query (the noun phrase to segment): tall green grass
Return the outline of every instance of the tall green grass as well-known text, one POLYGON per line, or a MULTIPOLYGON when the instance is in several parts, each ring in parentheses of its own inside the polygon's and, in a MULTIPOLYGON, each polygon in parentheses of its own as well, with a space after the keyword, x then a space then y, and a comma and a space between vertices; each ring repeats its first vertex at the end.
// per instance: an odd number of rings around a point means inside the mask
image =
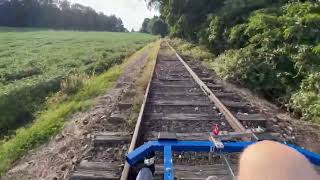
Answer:
MULTIPOLYGON (((29 127, 21 128, 17 130, 16 135, 12 137, 8 140, 0 143, 0 177, 9 169, 13 162, 22 156, 31 149, 49 140, 53 136, 60 132, 64 126, 66 119, 76 112, 85 110, 93 104, 93 99, 114 86, 118 78, 124 71, 124 69, 128 67, 129 63, 137 59, 139 55, 145 48, 144 48, 128 58, 123 64, 114 66, 104 73, 84 80, 83 84, 80 89, 73 95, 68 96, 64 99, 48 105, 48 109, 40 112, 36 119, 29 127)), ((65 93, 58 93, 47 100, 48 102, 54 98, 65 95, 65 93)), ((154 49, 153 44, 146 47, 147 48, 154 49)))
POLYGON ((7 141, 0 145, 0 175, 6 171, 14 161, 20 157, 29 150, 34 147, 46 141, 51 137, 61 130, 64 124, 66 118, 75 112, 83 110, 90 106, 93 102, 92 98, 100 94, 105 91, 109 88, 113 86, 118 78, 122 72, 122 68, 119 66, 115 66, 105 73, 101 74, 100 76, 94 77, 88 80, 81 89, 81 90, 72 97, 67 100, 56 106, 52 106, 47 110, 43 111, 36 119, 34 123, 29 127, 21 128, 17 131, 15 136, 7 141))
POLYGON ((86 75, 90 76, 103 73, 115 64, 119 64, 125 56, 144 46, 151 41, 155 40, 155 36, 137 33, 90 32, 70 31, 58 31, 41 29, 23 28, 14 28, 0 27, 0 137, 14 131, 16 128, 28 123, 35 118, 34 114, 45 107, 44 104, 48 96, 61 90, 61 83, 75 74, 86 75))

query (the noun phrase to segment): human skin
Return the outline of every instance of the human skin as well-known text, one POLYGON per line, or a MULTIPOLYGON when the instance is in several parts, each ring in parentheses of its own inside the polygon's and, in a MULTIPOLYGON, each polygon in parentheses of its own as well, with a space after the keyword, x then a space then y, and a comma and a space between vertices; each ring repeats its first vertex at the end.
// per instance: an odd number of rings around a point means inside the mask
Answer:
POLYGON ((248 147, 242 154, 240 158, 239 175, 237 180, 319 180, 320 176, 316 172, 311 164, 304 156, 294 149, 280 143, 271 141, 262 141, 248 147))

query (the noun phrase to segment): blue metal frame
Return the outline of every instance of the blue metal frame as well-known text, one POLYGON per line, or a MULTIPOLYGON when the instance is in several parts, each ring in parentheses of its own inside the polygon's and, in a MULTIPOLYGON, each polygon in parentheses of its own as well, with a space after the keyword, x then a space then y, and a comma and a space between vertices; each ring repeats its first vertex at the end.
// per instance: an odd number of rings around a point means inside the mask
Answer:
MULTIPOLYGON (((217 152, 226 153, 241 152, 250 145, 254 144, 256 142, 223 142, 224 148, 220 149, 216 148, 212 141, 188 141, 166 140, 159 140, 155 141, 150 141, 139 147, 127 155, 126 159, 129 164, 133 166, 138 162, 144 159, 149 153, 160 151, 164 152, 164 164, 165 180, 174 180, 174 169, 172 155, 172 151, 176 151, 179 152, 183 151, 185 152, 189 151, 194 152, 217 152)), ((297 146, 290 144, 286 144, 290 147, 294 148, 305 156, 309 161, 315 165, 320 166, 320 155, 297 146)))
POLYGON ((172 147, 169 145, 165 145, 164 148, 164 164, 165 168, 164 172, 165 174, 163 175, 167 178, 165 179, 171 179, 173 180, 174 178, 174 169, 172 155, 172 147))

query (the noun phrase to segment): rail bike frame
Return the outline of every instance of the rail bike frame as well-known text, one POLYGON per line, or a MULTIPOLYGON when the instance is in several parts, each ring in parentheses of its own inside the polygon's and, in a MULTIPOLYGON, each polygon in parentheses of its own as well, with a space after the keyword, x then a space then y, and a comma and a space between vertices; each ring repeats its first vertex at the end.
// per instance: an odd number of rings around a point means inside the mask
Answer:
MULTIPOLYGON (((174 168, 172 154, 173 151, 180 152, 184 151, 185 152, 189 151, 190 152, 203 152, 226 153, 224 154, 231 153, 241 152, 250 145, 251 145, 257 142, 232 142, 210 141, 180 141, 172 139, 160 140, 161 139, 154 141, 150 141, 139 147, 127 155, 126 159, 129 164, 133 166, 137 163, 142 160, 152 152, 164 152, 164 180, 174 180, 174 168)), ((295 149, 304 155, 309 161, 315 165, 320 166, 320 155, 317 154, 297 146, 290 144, 285 144, 295 149)))

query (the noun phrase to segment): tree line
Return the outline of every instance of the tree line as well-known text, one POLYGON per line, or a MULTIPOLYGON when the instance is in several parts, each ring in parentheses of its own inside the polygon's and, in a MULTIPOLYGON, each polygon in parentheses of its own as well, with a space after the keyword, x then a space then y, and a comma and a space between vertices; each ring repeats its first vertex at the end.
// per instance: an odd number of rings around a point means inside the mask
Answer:
POLYGON ((151 18, 145 18, 143 22, 142 26, 140 30, 140 32, 145 33, 149 33, 155 35, 161 35, 162 37, 166 36, 169 32, 168 26, 166 22, 161 19, 160 17, 156 16, 154 16, 154 17, 150 19, 151 18))
POLYGON ((124 28, 122 20, 114 15, 108 16, 100 12, 100 13, 89 7, 78 4, 72 4, 67 0, 0 0, 0 26, 19 27, 36 27, 73 30, 86 30, 107 31, 122 32, 127 30, 124 28))
POLYGON ((170 36, 184 39, 190 42, 204 45, 213 55, 211 66, 222 77, 250 88, 264 95, 269 99, 286 107, 290 110, 306 119, 320 122, 320 4, 320 0, 146 0, 150 6, 160 9, 161 19, 168 23, 170 31, 170 36))

